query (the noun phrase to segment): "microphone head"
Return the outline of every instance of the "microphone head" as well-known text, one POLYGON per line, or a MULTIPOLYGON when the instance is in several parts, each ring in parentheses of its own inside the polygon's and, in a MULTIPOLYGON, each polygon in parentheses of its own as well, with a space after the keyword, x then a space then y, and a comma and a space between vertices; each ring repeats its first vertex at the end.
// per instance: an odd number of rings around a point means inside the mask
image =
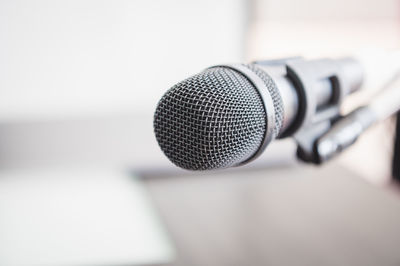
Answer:
MULTIPOLYGON (((266 135, 267 125, 267 111, 262 98, 256 87, 243 74, 228 67, 220 66, 210 68, 179 83, 166 92, 159 102, 154 117, 154 129, 157 141, 163 152, 177 166, 190 170, 208 170, 233 166, 243 163, 252 157, 262 145, 266 135)), ((265 73, 253 65, 245 67, 256 74, 277 94, 276 88, 268 76, 261 77, 265 73)), ((276 116, 274 134, 277 135, 282 124, 282 107, 280 113, 276 116)))

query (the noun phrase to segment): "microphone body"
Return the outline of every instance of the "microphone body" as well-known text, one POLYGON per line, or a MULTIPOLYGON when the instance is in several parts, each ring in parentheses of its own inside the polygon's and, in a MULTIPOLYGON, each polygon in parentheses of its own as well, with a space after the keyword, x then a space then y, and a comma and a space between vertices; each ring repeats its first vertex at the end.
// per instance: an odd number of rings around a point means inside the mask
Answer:
POLYGON ((345 96, 359 89, 363 80, 363 69, 356 60, 350 58, 336 59, 305 60, 300 58, 290 58, 281 60, 259 61, 247 65, 241 64, 222 65, 211 67, 202 72, 179 83, 170 89, 159 102, 154 116, 154 129, 157 140, 162 150, 173 163, 180 167, 191 170, 205 170, 230 167, 244 164, 258 157, 273 139, 292 136, 301 138, 302 132, 317 121, 338 115, 340 104, 345 96))

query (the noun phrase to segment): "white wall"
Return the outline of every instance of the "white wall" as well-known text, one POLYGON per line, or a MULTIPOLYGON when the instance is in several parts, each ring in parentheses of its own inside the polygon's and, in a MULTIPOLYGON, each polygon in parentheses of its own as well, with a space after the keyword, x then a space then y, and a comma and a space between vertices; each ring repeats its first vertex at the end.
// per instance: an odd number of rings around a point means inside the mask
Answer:
POLYGON ((247 56, 249 59, 299 55, 311 57, 348 55, 371 49, 391 49, 398 48, 400 43, 400 2, 396 0, 333 0, 329 1, 311 0, 256 0, 253 10, 253 19, 251 25, 251 31, 248 40, 247 56))
POLYGON ((0 8, 0 122, 6 120, 56 118, 96 114, 152 112, 158 100, 166 89, 182 79, 213 64, 241 60, 243 51, 243 35, 246 13, 244 0, 199 1, 189 0, 173 0, 99 1, 95 0, 73 1, 57 1, 1 0, 0 8))

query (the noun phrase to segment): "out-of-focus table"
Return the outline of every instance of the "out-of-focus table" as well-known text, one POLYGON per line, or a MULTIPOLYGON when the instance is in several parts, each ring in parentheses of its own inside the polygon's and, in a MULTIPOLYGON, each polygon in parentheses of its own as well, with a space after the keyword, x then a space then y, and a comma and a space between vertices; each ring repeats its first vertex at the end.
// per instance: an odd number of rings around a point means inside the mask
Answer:
POLYGON ((144 174, 144 181, 175 243, 177 250, 177 257, 174 265, 198 265, 207 266, 239 265, 308 266, 316 265, 383 266, 400 266, 400 197, 396 191, 374 186, 361 179, 350 171, 339 166, 335 162, 320 168, 302 165, 280 168, 243 170, 239 168, 215 173, 197 174, 188 173, 178 176, 166 176, 154 174, 144 174))
POLYGON ((42 266, 65 265, 71 266, 100 265, 106 266, 127 265, 152 265, 170 262, 174 256, 174 251, 165 231, 149 201, 147 192, 139 180, 125 172, 112 169, 88 168, 26 169, 0 171, 0 266, 42 266))

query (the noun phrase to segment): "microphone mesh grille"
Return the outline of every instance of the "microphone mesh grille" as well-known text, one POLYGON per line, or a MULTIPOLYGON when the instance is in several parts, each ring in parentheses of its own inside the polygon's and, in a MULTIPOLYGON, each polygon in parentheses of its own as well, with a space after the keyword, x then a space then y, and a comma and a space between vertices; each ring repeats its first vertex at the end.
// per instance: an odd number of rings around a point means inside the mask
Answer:
POLYGON ((229 167, 244 161, 256 152, 262 143, 266 127, 266 115, 261 97, 255 87, 241 74, 227 67, 212 67, 173 86, 162 98, 158 104, 154 117, 154 129, 157 140, 165 155, 176 165, 183 168, 193 170, 205 170, 229 167))
POLYGON ((274 136, 278 136, 282 127, 284 115, 284 109, 282 99, 278 89, 277 88, 272 79, 267 73, 259 68, 254 64, 247 64, 249 65, 244 65, 251 70, 260 78, 264 81, 264 83, 268 89, 268 90, 273 101, 274 106, 275 110, 275 121, 274 136))

